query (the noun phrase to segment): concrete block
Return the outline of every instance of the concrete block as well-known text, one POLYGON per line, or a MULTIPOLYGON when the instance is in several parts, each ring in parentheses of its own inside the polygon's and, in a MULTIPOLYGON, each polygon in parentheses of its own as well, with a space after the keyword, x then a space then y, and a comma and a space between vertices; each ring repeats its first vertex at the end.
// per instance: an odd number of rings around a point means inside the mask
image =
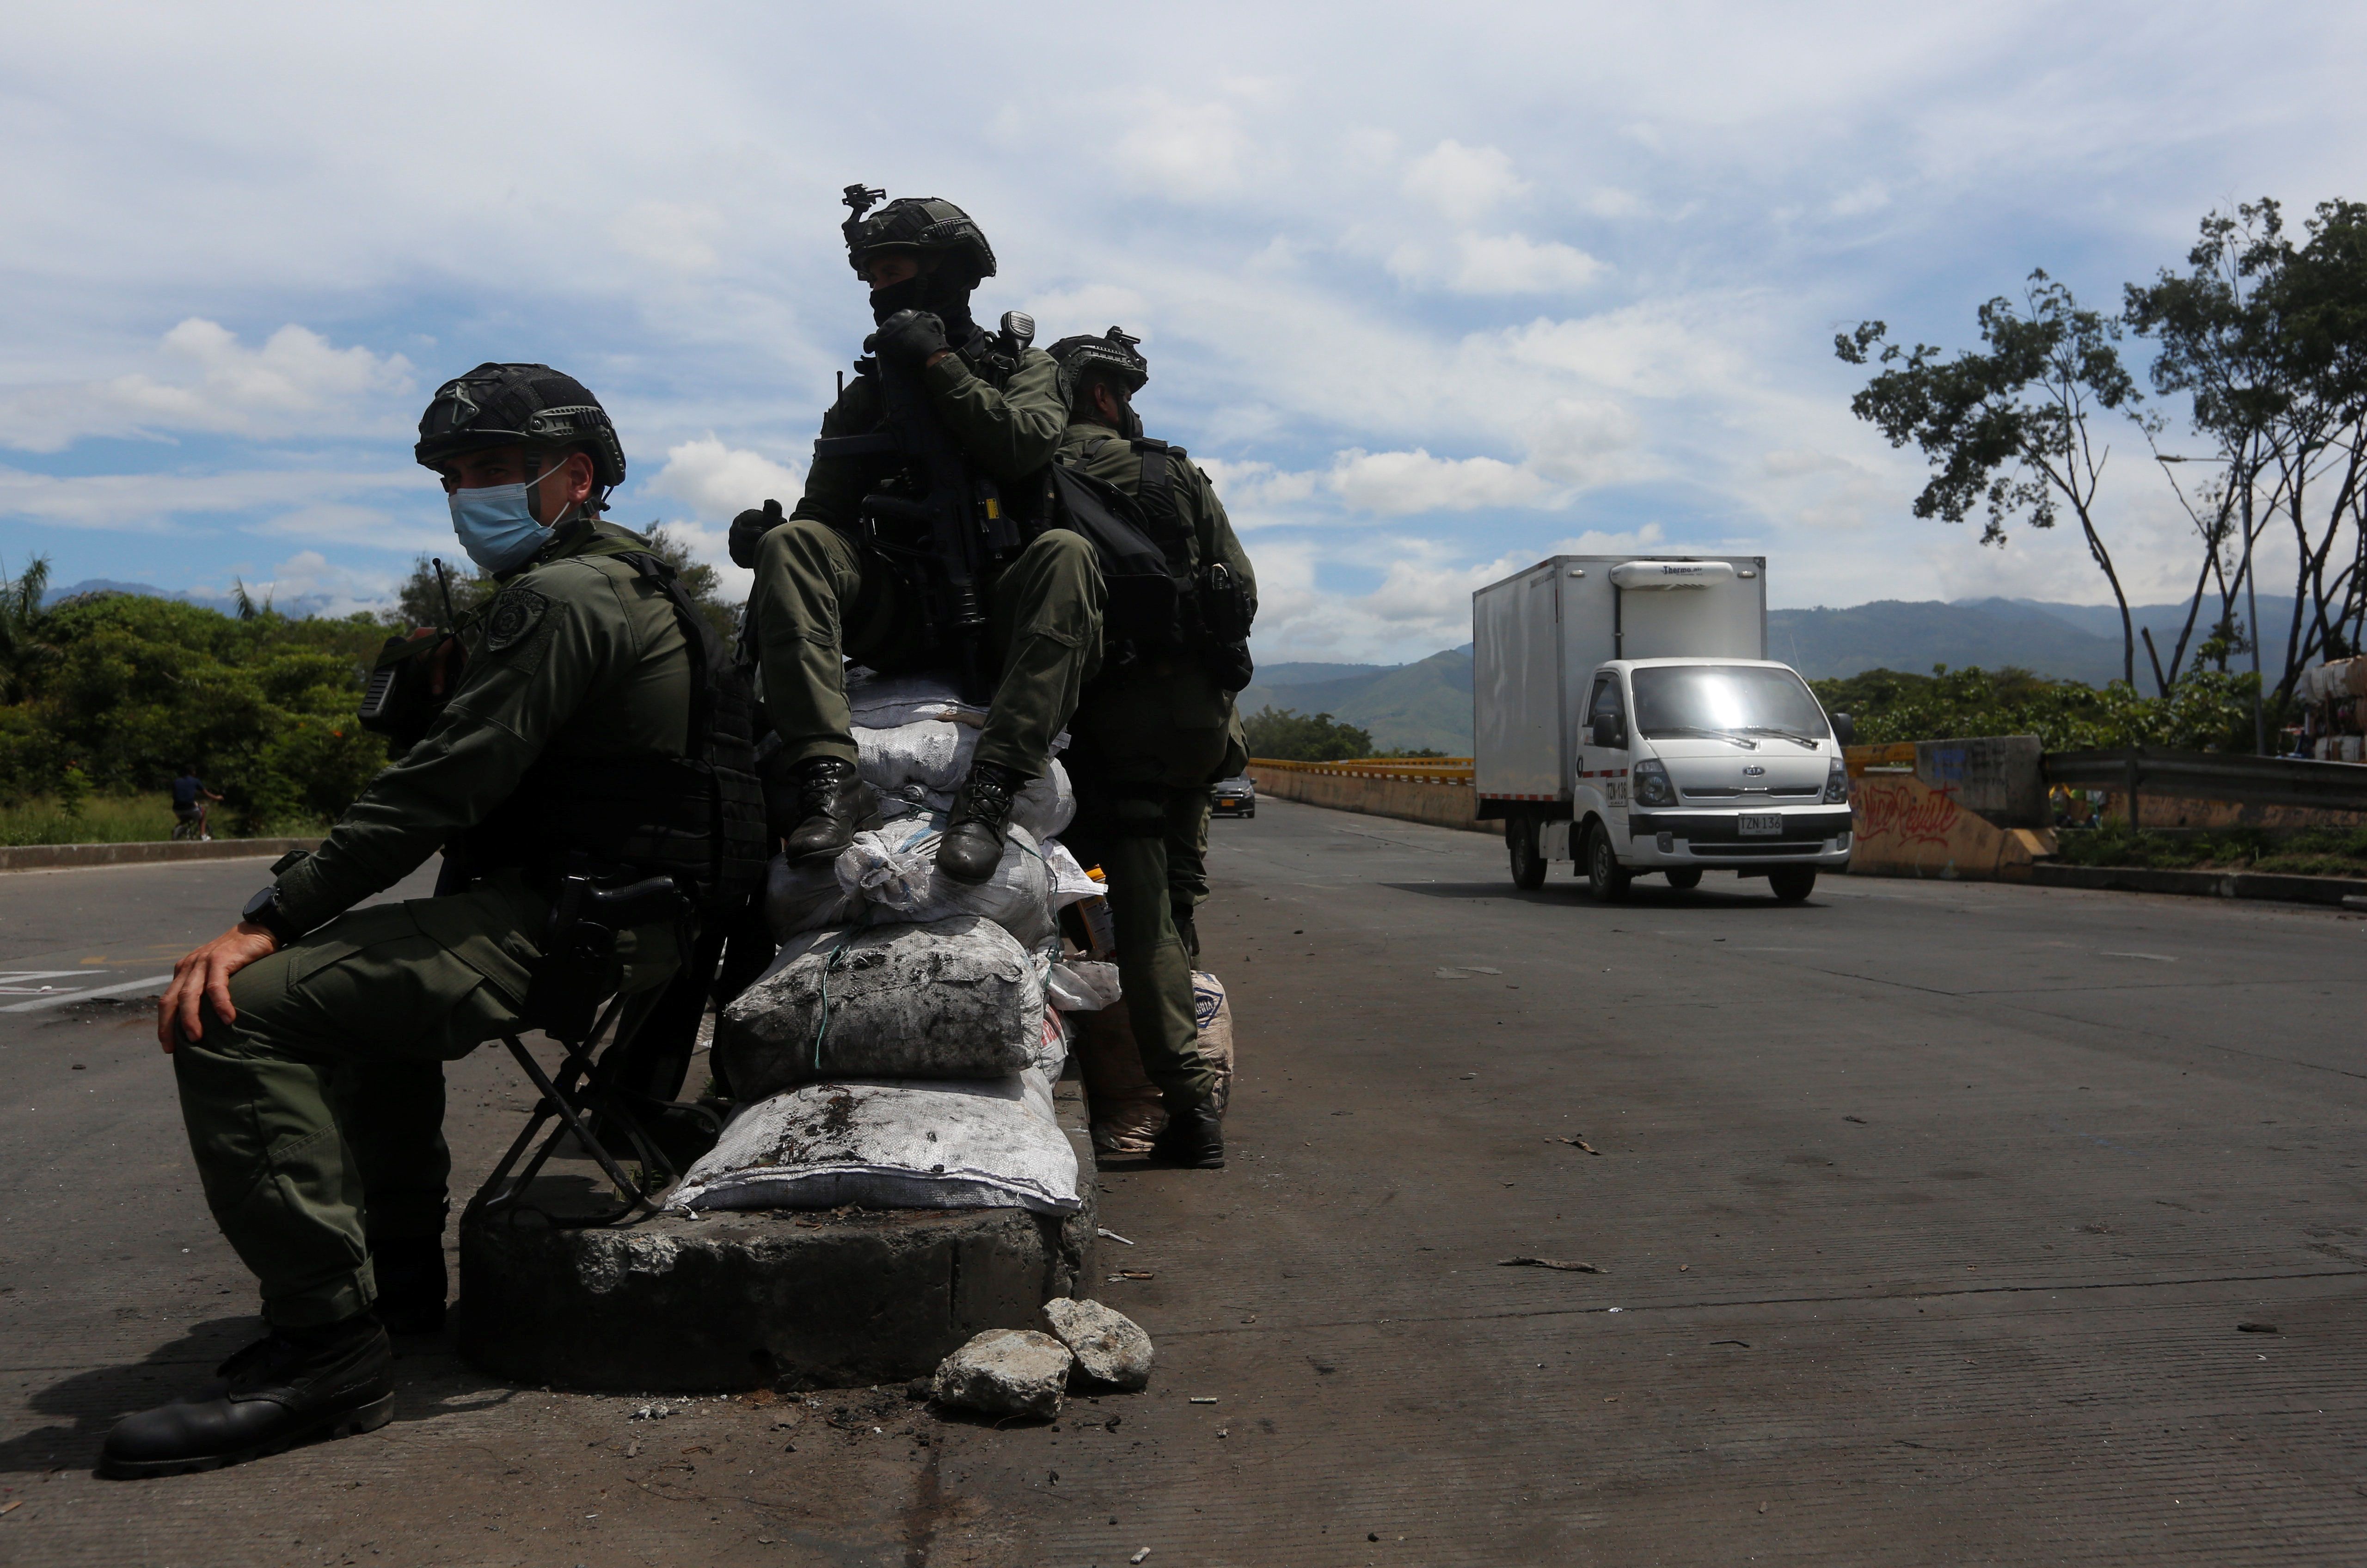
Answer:
POLYGON ((1001 1418, 1014 1417, 1055 1418, 1060 1414, 1073 1362, 1071 1351, 1056 1337, 1032 1330, 998 1329, 980 1333, 943 1359, 934 1377, 931 1394, 941 1404, 1001 1418))
POLYGON ((1094 1300, 1057 1299, 1045 1303, 1044 1315, 1053 1333, 1076 1358, 1077 1369, 1089 1381, 1127 1392, 1147 1387, 1153 1363, 1153 1346, 1148 1334, 1129 1318, 1094 1300))

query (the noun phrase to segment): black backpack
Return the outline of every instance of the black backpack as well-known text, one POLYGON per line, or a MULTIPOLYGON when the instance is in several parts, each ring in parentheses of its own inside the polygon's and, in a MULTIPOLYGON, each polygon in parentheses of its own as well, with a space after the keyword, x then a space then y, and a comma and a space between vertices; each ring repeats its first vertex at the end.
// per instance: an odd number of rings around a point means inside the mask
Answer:
POLYGON ((1059 524, 1093 542, 1106 585, 1105 638, 1142 653, 1188 652, 1199 656, 1213 679, 1228 692, 1245 687, 1251 673, 1246 643, 1252 609, 1245 588, 1221 560, 1195 564, 1195 541, 1173 491, 1172 463, 1189 455, 1162 442, 1138 437, 1130 441, 1141 457, 1140 478, 1135 494, 1058 461, 1050 468, 1059 524))

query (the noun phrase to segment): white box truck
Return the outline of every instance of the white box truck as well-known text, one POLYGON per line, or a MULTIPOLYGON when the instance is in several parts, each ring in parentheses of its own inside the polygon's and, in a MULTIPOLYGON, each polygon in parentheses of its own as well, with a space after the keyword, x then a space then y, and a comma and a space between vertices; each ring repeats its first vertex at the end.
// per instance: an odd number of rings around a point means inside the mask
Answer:
POLYGON ((1658 873, 1677 889, 1695 887, 1708 869, 1767 879, 1776 898, 1796 902, 1811 892, 1818 871, 1845 869, 1852 848, 1852 818, 1841 748, 1848 741, 1848 715, 1830 719, 1796 671, 1766 658, 1765 561, 1756 557, 1648 558, 1557 556, 1473 594, 1475 783, 1479 818, 1504 821, 1512 878, 1523 889, 1541 886, 1550 863, 1573 861, 1597 899, 1624 899, 1635 876, 1658 873))

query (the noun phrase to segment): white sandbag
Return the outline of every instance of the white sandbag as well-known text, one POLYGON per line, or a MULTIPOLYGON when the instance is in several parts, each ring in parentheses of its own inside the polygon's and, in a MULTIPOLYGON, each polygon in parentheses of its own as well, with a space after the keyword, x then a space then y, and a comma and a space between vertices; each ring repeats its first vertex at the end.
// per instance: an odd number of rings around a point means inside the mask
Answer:
POLYGON ((1057 758, 1052 760, 1046 774, 1028 782, 1014 797, 1010 820, 1025 829, 1040 841, 1057 836, 1073 821, 1076 807, 1072 787, 1066 770, 1057 758))
POLYGON ((886 676, 856 665, 847 670, 845 686, 853 725, 874 729, 890 729, 921 721, 943 721, 961 724, 974 729, 985 724, 986 708, 962 701, 957 682, 942 673, 929 671, 886 676))
POLYGON ((934 868, 934 858, 946 819, 941 815, 903 818, 856 836, 834 863, 841 886, 849 893, 878 907, 886 919, 923 923, 962 914, 980 916, 1002 927, 1031 951, 1049 940, 1055 929, 1045 856, 1033 836, 1015 825, 1008 830, 1003 854, 991 878, 974 886, 945 876, 934 868))
POLYGON ((899 924, 806 932, 787 940, 771 967, 721 1011, 714 1049, 728 1079, 743 1098, 762 1099, 796 1084, 823 1077, 994 1078, 1014 1073, 1035 1062, 1041 1049, 1046 1005, 1035 962, 1010 933, 990 920, 965 914, 923 925, 899 924))
POLYGON ((1097 1012, 1121 1000, 1122 987, 1116 964, 1074 958, 1051 964, 1046 987, 1048 1004, 1056 1010, 1077 1012, 1097 1012))
POLYGON ((863 780, 881 791, 894 791, 916 783, 932 791, 949 793, 957 789, 969 770, 980 736, 978 729, 946 720, 923 720, 883 728, 856 724, 852 732, 858 752, 858 772, 863 780))
MULTIPOLYGON (((1105 1154, 1146 1153, 1168 1119, 1161 1093, 1145 1074, 1127 1009, 1119 1000, 1096 1012, 1078 1011, 1073 1018, 1076 1053, 1087 1097, 1094 1148, 1105 1154)), ((1213 1100, 1220 1113, 1227 1107, 1235 1070, 1235 1046, 1229 1001, 1221 981, 1209 973, 1193 973, 1197 1049, 1216 1073, 1213 1100)), ((1059 969, 1115 968, 1070 961, 1055 967, 1052 987, 1060 987, 1059 969)))
POLYGON ((1232 1014, 1224 984, 1210 973, 1195 971, 1193 976, 1198 1053, 1217 1072, 1213 1101, 1220 1113, 1227 1107, 1235 1070, 1235 1046, 1232 1014))
POLYGON ((695 1163, 668 1203, 676 1209, 827 1209, 848 1205, 872 1209, 1018 1207, 1040 1213, 1065 1214, 1079 1210, 1076 1154, 1055 1117, 1048 1077, 1031 1068, 1009 1078, 982 1082, 836 1082, 814 1084, 748 1105, 731 1119, 715 1147, 695 1163))
POLYGON ((1105 893, 1103 884, 1091 877, 1064 844, 1056 840, 1042 841, 1040 846, 1047 867, 1049 898, 1055 911, 1084 900, 1104 897, 1105 893))
POLYGON ((769 929, 776 942, 806 931, 853 924, 862 913, 862 904, 839 883, 833 857, 791 862, 784 855, 776 855, 768 866, 764 899, 765 914, 769 929))

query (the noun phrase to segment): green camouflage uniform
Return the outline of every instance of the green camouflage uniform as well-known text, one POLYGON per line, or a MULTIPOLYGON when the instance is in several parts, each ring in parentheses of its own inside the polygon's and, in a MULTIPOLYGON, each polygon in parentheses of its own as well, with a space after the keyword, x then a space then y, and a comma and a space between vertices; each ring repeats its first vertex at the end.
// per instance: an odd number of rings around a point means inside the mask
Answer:
MULTIPOLYGON (((1206 888, 1204 865, 1210 784, 1219 777, 1236 751, 1233 700, 1190 654, 1171 654, 1117 661, 1087 686, 1071 724, 1072 745, 1066 760, 1077 792, 1080 818, 1067 836, 1073 848, 1098 860, 1105 874, 1127 1012, 1147 1073, 1172 1106, 1207 1100, 1215 1082, 1214 1068, 1198 1055, 1191 976, 1194 958, 1182 931, 1206 888)), ((1254 586, 1252 570, 1206 476, 1186 460, 1172 464, 1169 487, 1194 540, 1193 568, 1220 558, 1244 584, 1254 586)), ((1142 457, 1130 441, 1101 424, 1081 421, 1067 428, 1059 459, 1135 495, 1139 490, 1142 457)))
MULTIPOLYGON (((276 883, 284 916, 309 934, 237 973, 230 983, 235 1024, 205 1011, 203 1041, 180 1043, 173 1055, 184 1115, 209 1204, 225 1235, 260 1282, 267 1317, 280 1328, 337 1322, 368 1306, 378 1294, 368 1255, 372 1241, 441 1235, 450 1160, 442 1135, 442 1063, 523 1026, 519 1012, 549 908, 525 871, 500 869, 450 896, 352 908, 401 879, 510 797, 533 763, 685 754, 696 673, 671 601, 612 554, 643 544, 627 531, 601 523, 547 559, 500 578, 505 588, 475 627, 467 670, 444 715, 421 742, 375 778, 318 851, 284 870, 276 883)), ((613 977, 629 998, 627 1026, 657 998, 679 960, 680 932, 670 925, 641 928, 620 938, 613 977)))
MULTIPOLYGON (((895 457, 817 457, 791 520, 765 536, 759 548, 750 604, 761 660, 765 705, 790 766, 822 755, 857 761, 843 675, 846 657, 883 672, 913 668, 913 607, 890 565, 854 538, 863 499, 896 472, 895 457)), ((975 756, 1034 779, 1048 770, 1050 748, 1099 662, 1104 587, 1093 548, 1076 534, 1056 529, 1036 538, 982 585, 999 676, 975 756)), ((968 457, 995 480, 1012 486, 1039 471, 1052 457, 1065 421, 1055 363, 1039 349, 1024 349, 1006 376, 988 354, 992 339, 980 338, 918 373, 932 406, 968 457)), ((859 376, 823 418, 823 438, 870 434, 884 427, 885 408, 875 379, 859 376)))

